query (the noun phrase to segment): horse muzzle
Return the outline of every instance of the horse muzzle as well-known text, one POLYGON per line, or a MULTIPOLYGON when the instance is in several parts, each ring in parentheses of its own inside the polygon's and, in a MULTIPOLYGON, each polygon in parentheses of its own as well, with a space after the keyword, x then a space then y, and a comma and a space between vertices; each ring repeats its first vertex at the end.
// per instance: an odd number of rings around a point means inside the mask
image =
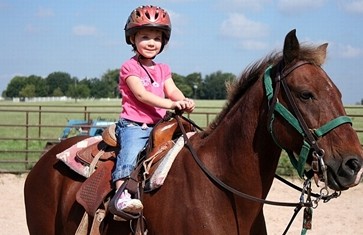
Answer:
POLYGON ((361 157, 353 156, 351 157, 347 157, 339 164, 336 162, 327 162, 326 164, 328 168, 327 173, 327 184, 331 189, 339 191, 345 190, 351 187, 353 187, 360 183, 362 176, 363 170, 362 166, 363 164, 363 160, 361 157))

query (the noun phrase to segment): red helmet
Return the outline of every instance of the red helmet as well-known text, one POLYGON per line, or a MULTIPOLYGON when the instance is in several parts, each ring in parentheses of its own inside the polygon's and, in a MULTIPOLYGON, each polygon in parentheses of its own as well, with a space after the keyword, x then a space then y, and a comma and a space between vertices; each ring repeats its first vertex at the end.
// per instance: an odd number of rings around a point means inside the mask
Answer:
POLYGON ((149 5, 147 6, 141 6, 132 11, 127 21, 124 29, 125 31, 125 37, 127 44, 131 44, 130 37, 134 35, 138 30, 146 28, 155 28, 163 32, 163 46, 167 44, 170 38, 171 32, 171 24, 169 14, 165 10, 161 8, 156 6, 149 5))

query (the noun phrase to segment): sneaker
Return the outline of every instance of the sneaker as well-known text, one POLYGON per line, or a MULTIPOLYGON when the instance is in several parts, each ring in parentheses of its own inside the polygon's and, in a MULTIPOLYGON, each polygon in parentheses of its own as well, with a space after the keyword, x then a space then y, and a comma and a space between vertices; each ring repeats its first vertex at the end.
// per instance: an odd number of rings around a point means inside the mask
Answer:
POLYGON ((128 221, 126 219, 122 218, 122 217, 117 215, 113 215, 113 220, 118 221, 122 221, 120 222, 128 221))
POLYGON ((117 202, 117 209, 121 211, 133 214, 137 214, 141 212, 143 208, 142 202, 140 200, 131 198, 131 194, 127 191, 129 190, 124 190, 121 195, 117 202))

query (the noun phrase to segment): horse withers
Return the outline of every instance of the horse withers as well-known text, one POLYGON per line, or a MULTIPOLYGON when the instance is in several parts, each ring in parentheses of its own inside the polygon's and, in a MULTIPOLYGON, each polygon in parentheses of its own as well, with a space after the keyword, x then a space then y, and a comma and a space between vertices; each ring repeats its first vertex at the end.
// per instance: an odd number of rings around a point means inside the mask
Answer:
MULTIPOLYGON (((271 187, 282 148, 288 153, 300 176, 304 178, 312 177, 332 190, 341 191, 357 185, 362 177, 363 152, 358 138, 344 109, 339 90, 321 67, 325 60, 327 44, 316 46, 299 44, 294 30, 286 35, 282 52, 273 53, 246 68, 239 79, 228 85, 228 99, 222 111, 206 130, 197 133, 190 138, 188 147, 184 147, 178 155, 163 186, 157 190, 143 195, 144 213, 148 235, 193 234, 248 234, 259 235, 267 234, 262 203, 238 196, 242 193, 254 198, 265 199, 271 187)), ((30 235, 65 235, 74 234, 85 210, 76 202, 75 195, 85 179, 71 171, 66 165, 56 159, 55 155, 76 143, 80 138, 73 138, 63 141, 41 157, 29 174, 25 183, 25 200, 27 220, 30 235)), ((129 222, 114 221, 112 215, 107 215, 102 223, 101 235, 132 234, 129 222)))

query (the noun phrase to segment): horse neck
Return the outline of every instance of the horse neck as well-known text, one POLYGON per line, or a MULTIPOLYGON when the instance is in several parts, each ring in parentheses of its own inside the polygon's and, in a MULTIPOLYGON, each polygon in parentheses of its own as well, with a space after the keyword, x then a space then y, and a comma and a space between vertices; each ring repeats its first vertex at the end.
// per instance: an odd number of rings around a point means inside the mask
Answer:
POLYGON ((216 164, 220 174, 232 181, 235 179, 237 180, 236 184, 240 184, 242 178, 248 179, 255 177, 260 177, 263 184, 265 182, 267 186, 271 185, 281 151, 274 142, 267 128, 267 102, 263 90, 262 84, 259 80, 255 85, 250 88, 244 95, 230 110, 215 129, 209 136, 207 145, 216 146, 214 159, 212 164, 216 164))

